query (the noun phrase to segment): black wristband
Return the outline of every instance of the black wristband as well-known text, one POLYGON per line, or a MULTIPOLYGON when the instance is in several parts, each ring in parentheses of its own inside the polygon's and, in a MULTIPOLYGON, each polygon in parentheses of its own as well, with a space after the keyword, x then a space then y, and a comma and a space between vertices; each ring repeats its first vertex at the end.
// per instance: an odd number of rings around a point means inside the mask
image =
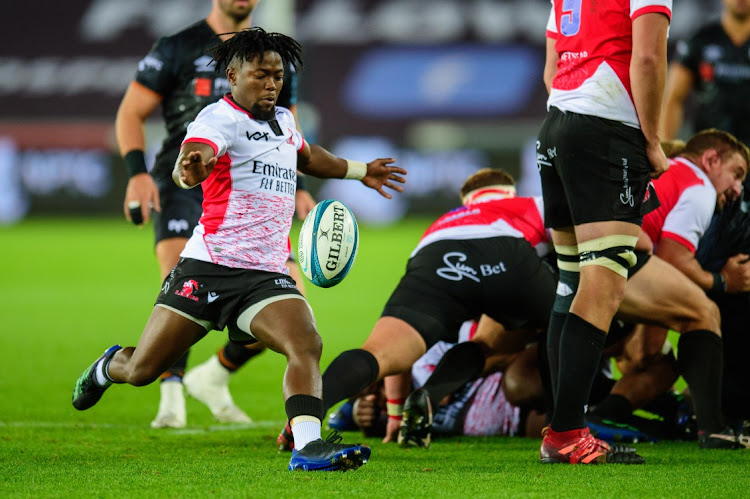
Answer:
POLYGON ((712 273, 713 279, 713 283, 712 287, 710 291, 715 294, 723 293, 726 292, 726 281, 723 275, 719 272, 712 273))
POLYGON ((308 190, 307 185, 307 180, 305 175, 301 173, 297 172, 296 183, 296 190, 303 190, 307 191, 308 190))
POLYGON ((147 173, 147 170, 145 162, 144 152, 140 150, 132 150, 123 157, 123 159, 129 178, 142 173, 147 173))

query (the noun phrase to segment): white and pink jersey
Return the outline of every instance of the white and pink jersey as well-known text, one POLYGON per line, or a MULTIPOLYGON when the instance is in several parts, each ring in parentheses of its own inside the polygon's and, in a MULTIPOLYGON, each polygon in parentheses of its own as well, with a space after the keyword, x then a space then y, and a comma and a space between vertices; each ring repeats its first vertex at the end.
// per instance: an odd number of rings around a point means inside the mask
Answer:
POLYGON ((203 143, 212 147, 218 161, 210 175, 202 184, 204 198, 202 215, 181 256, 232 267, 286 273, 285 262, 288 256, 288 239, 295 207, 297 154, 306 144, 296 128, 295 121, 290 111, 280 107, 276 107, 276 122, 259 121, 232 100, 230 95, 221 100, 205 107, 188 127, 184 143, 191 142, 203 143))
MULTIPOLYGON (((520 409, 506 401, 503 386, 503 373, 495 372, 484 377, 478 378, 471 383, 471 387, 461 392, 461 397, 451 401, 442 422, 449 425, 453 424, 452 417, 460 414, 464 414, 461 430, 462 434, 470 436, 505 435, 514 435, 518 433, 520 420, 520 409)), ((412 377, 415 388, 423 386, 443 356, 455 344, 439 341, 412 365, 412 377)), ((472 320, 464 322, 459 330, 458 343, 469 341, 475 334, 478 322, 472 320)))
POLYGON ((555 40, 555 48, 559 57, 557 71, 548 100, 548 107, 553 106, 561 110, 613 120, 635 127, 640 127, 632 97, 629 72, 632 49, 632 20, 646 13, 662 13, 671 19, 672 0, 551 0, 552 8, 547 26, 547 37, 555 40))
POLYGON ((448 212, 433 223, 425 232, 411 256, 427 245, 440 240, 463 240, 507 236, 526 239, 541 257, 549 252, 549 237, 544 226, 542 197, 515 197, 505 199, 493 199, 471 203, 448 212))
POLYGON ((695 164, 684 158, 670 159, 670 168, 656 180, 652 181, 662 206, 644 216, 642 228, 650 238, 656 247, 663 238, 671 239, 687 247, 694 254, 700 239, 708 228, 715 209, 717 197, 716 191, 707 175, 695 164))

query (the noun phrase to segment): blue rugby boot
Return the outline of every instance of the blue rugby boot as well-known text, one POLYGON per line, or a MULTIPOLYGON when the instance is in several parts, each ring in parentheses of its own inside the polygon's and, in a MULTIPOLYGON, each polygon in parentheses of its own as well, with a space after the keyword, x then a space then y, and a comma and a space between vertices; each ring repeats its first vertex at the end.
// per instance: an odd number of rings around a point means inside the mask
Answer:
POLYGON ((325 440, 319 439, 310 442, 301 450, 294 448, 292 452, 292 457, 289 464, 289 471, 344 471, 357 469, 368 461, 371 451, 369 446, 361 444, 341 444, 342 437, 334 431, 325 440))
POLYGON ((103 386, 96 383, 96 370, 99 364, 103 362, 108 362, 114 355, 118 351, 123 348, 119 345, 114 345, 106 350, 95 362, 84 371, 78 379, 75 385, 72 397, 72 402, 74 407, 79 410, 85 410, 93 406, 99 401, 105 390, 109 387, 110 383, 103 386))

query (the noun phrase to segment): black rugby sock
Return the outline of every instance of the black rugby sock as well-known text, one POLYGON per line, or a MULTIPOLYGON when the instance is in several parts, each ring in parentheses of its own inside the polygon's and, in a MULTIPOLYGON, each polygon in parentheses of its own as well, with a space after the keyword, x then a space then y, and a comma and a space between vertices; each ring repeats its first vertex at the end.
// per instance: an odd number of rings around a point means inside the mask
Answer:
POLYGON ((379 367, 376 358, 368 351, 361 349, 354 349, 342 353, 334 359, 322 375, 324 413, 341 400, 347 399, 365 389, 377 380, 379 372, 379 367))
POLYGON ((594 412, 599 417, 616 421, 624 419, 632 415, 633 410, 633 406, 627 398, 618 394, 609 394, 597 406, 594 412))
POLYGON ((719 336, 708 330, 695 330, 684 333, 680 336, 678 347, 678 368, 688 385, 692 398, 696 414, 699 431, 714 432, 719 431, 723 428, 721 410, 723 359, 722 341, 719 336))
POLYGON ((540 376, 544 391, 544 410, 546 418, 548 424, 553 412, 554 404, 552 385, 550 370, 550 362, 548 358, 548 352, 546 347, 548 331, 543 331, 539 338, 539 345, 537 359, 540 376))
POLYGON ((550 316, 549 324, 546 336, 546 354, 548 362, 549 376, 551 386, 553 402, 555 400, 559 378, 559 368, 560 344, 562 333, 568 314, 553 311, 550 316))
POLYGON ((163 381, 179 381, 181 382, 184 375, 190 351, 188 350, 166 371, 161 375, 160 379, 163 383, 163 381))
POLYGON ((587 404, 592 384, 600 365, 601 355, 606 338, 606 333, 590 323, 573 313, 569 313, 561 337, 559 360, 560 366, 555 410, 551 424, 552 429, 558 432, 584 428, 585 424, 583 407, 587 404))
POLYGON ((239 369, 252 358, 263 352, 263 349, 257 349, 255 348, 249 349, 244 346, 231 341, 228 341, 224 347, 217 353, 218 358, 223 367, 225 367, 228 371, 233 372, 239 369))
POLYGON ((485 361, 485 356, 479 344, 470 341, 457 344, 445 353, 426 382, 423 387, 427 392, 434 412, 443 398, 449 395, 469 381, 473 380, 482 373, 485 361))

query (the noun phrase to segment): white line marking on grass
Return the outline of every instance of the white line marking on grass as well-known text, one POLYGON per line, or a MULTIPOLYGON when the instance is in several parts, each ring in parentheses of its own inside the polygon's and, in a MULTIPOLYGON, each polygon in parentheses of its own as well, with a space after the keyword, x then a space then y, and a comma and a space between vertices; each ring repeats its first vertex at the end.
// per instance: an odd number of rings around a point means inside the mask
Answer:
POLYGON ((178 435, 187 434, 197 434, 210 432, 231 431, 260 428, 283 428, 285 421, 278 421, 260 421, 244 424, 231 424, 200 426, 196 426, 179 429, 151 429, 147 424, 139 425, 132 425, 97 423, 57 422, 39 421, 18 421, 6 422, 0 421, 0 427, 31 428, 79 428, 102 429, 135 430, 142 430, 144 429, 157 432, 165 432, 178 435))

